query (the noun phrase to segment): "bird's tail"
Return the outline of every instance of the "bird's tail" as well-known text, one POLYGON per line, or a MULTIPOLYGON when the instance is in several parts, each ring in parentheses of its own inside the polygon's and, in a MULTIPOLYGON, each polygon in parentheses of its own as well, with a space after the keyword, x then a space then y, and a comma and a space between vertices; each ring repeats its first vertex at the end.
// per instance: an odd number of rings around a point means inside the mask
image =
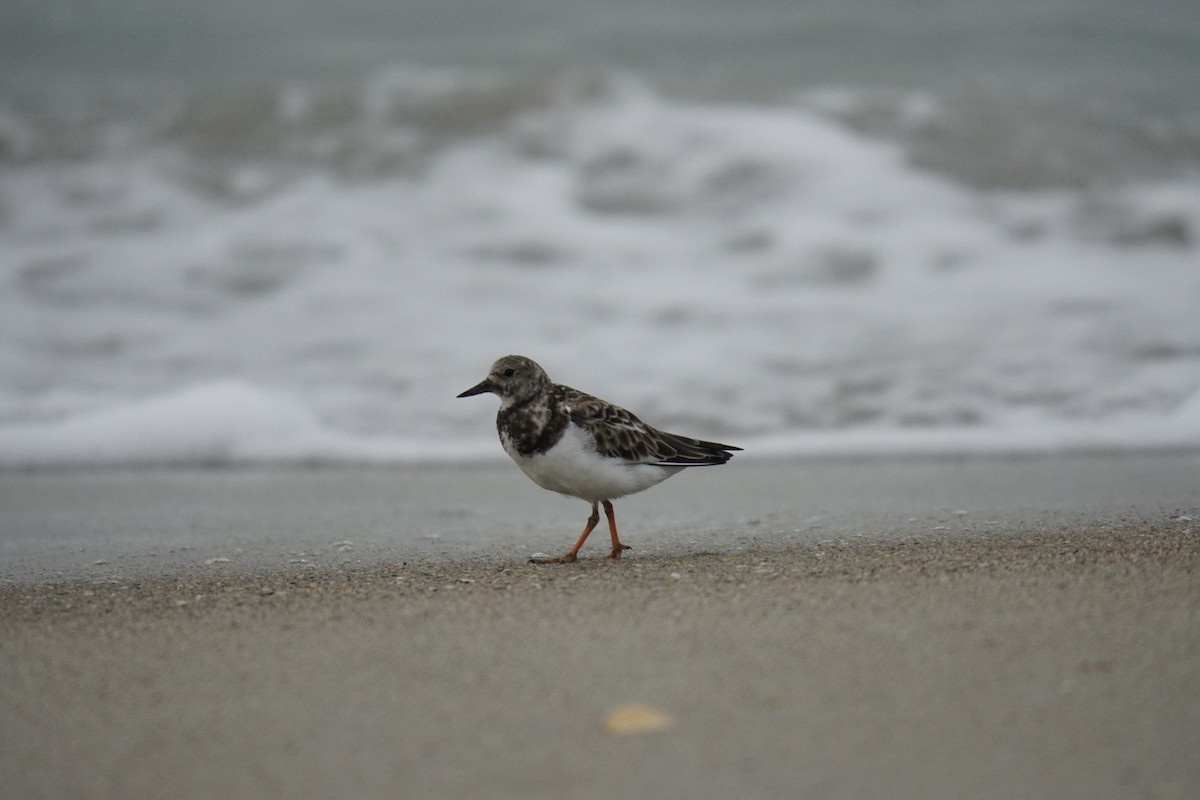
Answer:
POLYGON ((730 445, 696 439, 663 432, 660 434, 662 442, 675 452, 666 454, 655 463, 665 466, 699 466, 724 464, 732 458, 734 451, 741 451, 742 448, 730 445))

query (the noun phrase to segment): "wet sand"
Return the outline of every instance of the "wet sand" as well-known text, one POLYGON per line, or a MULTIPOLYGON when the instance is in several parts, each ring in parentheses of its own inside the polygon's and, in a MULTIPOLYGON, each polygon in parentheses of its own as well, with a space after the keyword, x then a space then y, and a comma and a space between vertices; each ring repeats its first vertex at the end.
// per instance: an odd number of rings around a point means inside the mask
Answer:
POLYGON ((815 465, 746 463, 689 482, 684 476, 617 508, 633 553, 615 563, 597 541, 577 564, 548 567, 525 563, 532 549, 567 548, 587 509, 508 480, 505 468, 250 474, 240 510, 213 511, 233 491, 229 476, 0 476, 0 497, 11 512, 0 601, 0 779, 11 797, 433 797, 1192 798, 1200 793, 1200 544, 1195 455, 1146 457, 815 465), (604 724, 625 703, 645 703, 668 716, 665 730, 621 733, 604 724), (70 537, 72 526, 88 528, 101 551, 70 537), (130 523, 167 531, 165 546, 130 523))

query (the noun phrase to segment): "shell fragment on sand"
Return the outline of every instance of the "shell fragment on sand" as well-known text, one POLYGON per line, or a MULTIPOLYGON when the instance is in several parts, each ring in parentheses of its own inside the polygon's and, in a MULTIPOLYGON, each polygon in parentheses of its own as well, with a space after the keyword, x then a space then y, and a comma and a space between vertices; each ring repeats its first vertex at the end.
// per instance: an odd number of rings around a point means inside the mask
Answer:
POLYGON ((611 735, 625 735, 665 730, 674 726, 675 720, 671 715, 649 705, 637 703, 630 703, 619 706, 604 719, 604 730, 611 735))

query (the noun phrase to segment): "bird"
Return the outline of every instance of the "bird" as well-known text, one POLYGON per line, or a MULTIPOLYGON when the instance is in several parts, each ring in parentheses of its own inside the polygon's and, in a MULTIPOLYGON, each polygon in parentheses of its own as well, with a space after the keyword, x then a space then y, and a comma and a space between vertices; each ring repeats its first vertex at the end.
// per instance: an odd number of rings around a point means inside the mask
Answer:
POLYGON ((511 354, 495 360, 484 380, 457 395, 459 399, 492 392, 501 400, 495 423, 503 449, 530 479, 543 488, 591 503, 591 512, 584 529, 570 550, 559 557, 532 557, 534 564, 572 563, 599 520, 599 505, 603 506, 608 523, 612 548, 608 558, 617 559, 630 547, 619 540, 612 500, 648 489, 689 467, 725 464, 742 448, 665 432, 650 426, 622 407, 570 387, 552 382, 541 366, 530 358, 511 354))

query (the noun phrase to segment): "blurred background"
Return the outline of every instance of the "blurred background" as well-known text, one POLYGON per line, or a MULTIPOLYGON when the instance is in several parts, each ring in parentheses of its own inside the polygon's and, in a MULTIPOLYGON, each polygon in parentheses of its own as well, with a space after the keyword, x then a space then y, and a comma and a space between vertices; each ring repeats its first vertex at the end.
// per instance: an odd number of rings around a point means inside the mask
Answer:
POLYGON ((650 423, 776 455, 1200 447, 1200 5, 1193 0, 812 0, 528 0, 407 3, 397 0, 8 0, 0 6, 0 467, 375 461, 499 457, 488 403, 453 399, 506 352, 535 357, 555 379, 631 407, 650 423))

